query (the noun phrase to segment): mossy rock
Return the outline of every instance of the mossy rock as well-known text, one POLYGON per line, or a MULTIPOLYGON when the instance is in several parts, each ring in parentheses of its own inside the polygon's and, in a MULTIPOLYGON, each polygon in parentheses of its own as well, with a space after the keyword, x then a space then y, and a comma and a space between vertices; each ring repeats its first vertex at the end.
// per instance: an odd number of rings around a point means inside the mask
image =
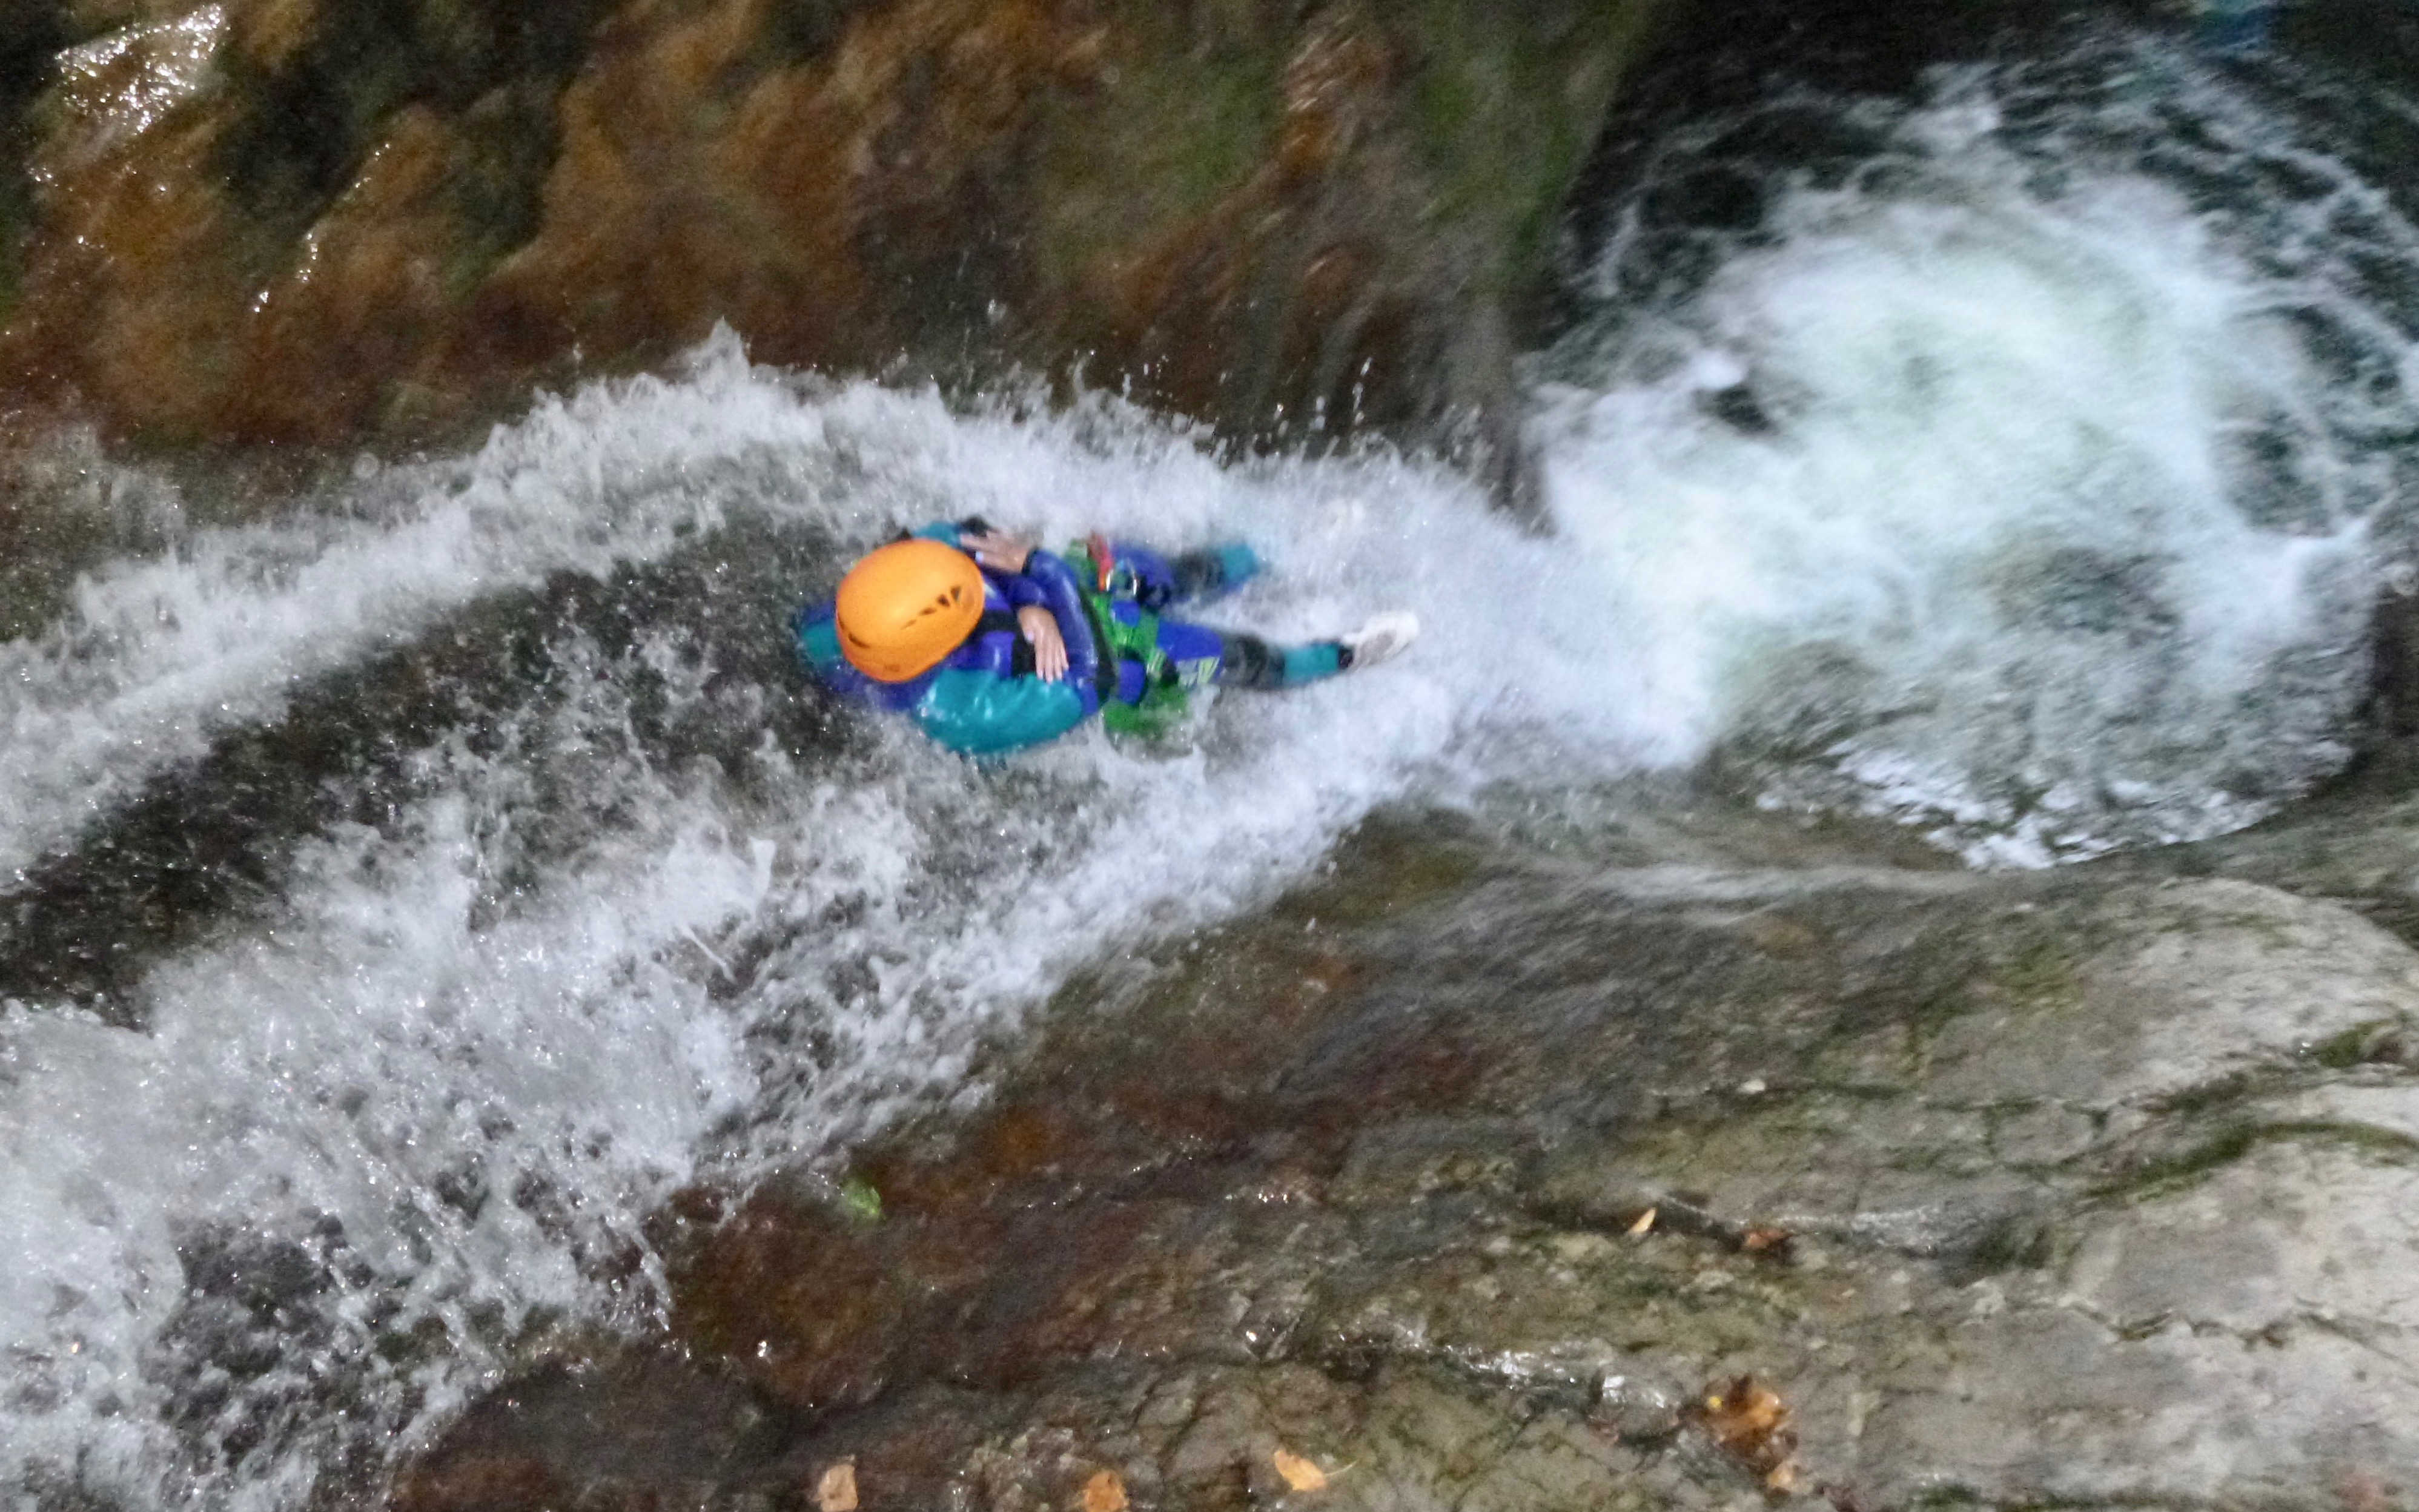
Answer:
MULTIPOLYGON (((0 247, 14 224, 24 268, 0 353, 19 403, 165 449, 438 442, 526 401, 532 388, 662 363, 726 322, 769 363, 983 383, 1022 368, 1131 392, 1246 441, 1322 444, 1363 428, 1440 447, 1469 438, 1474 414, 1508 443, 1520 309, 1549 280, 1548 236, 1610 96, 1663 0, 1558 0, 1508 11, 1458 0, 1191 6, 1055 0, 604 0, 472 6, 458 0, 233 0, 208 76, 131 136, 49 112, 40 128, 56 161, 38 199, 0 194, 0 247)), ((19 20, 12 35, 20 96, 68 29, 19 20)))

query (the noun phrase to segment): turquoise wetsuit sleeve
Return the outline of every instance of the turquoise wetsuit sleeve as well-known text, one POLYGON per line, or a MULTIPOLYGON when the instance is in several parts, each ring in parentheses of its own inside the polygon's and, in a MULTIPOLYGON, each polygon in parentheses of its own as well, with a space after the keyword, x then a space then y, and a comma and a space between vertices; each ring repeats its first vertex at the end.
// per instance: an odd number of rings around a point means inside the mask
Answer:
POLYGON ((1072 677, 1048 684, 1034 676, 1004 677, 978 669, 944 668, 913 710, 917 722, 930 737, 949 749, 974 755, 999 754, 1045 742, 1073 730, 1096 706, 1072 677))

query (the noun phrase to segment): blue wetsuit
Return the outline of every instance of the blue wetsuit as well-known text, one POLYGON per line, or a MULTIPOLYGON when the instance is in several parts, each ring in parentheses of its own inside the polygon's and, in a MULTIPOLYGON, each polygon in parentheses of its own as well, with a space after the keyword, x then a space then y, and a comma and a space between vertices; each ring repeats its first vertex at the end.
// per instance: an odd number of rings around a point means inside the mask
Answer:
MULTIPOLYGON (((1103 639, 1119 639, 1109 626, 1095 627, 1074 570, 1059 556, 1036 548, 1020 574, 982 569, 987 593, 983 617, 963 642, 932 671, 902 683, 882 683, 859 671, 841 656, 830 600, 801 609, 792 625, 803 656, 819 681, 844 697, 914 717, 927 734, 947 748, 977 756, 1009 751, 1055 739, 1101 711, 1104 702, 1136 705, 1151 692, 1152 670, 1141 661, 1104 653, 1103 639), (1056 682, 1042 682, 1015 611, 1033 605, 1049 610, 1068 649, 1069 673, 1056 682)), ((1161 618, 1154 641, 1163 656, 1158 677, 1189 688, 1217 684, 1277 689, 1317 681, 1344 670, 1349 657, 1336 641, 1280 649, 1254 636, 1223 632, 1161 618)), ((1116 580, 1104 607, 1127 627, 1163 608, 1223 594, 1257 571, 1259 563, 1247 546, 1228 546, 1170 558, 1117 542, 1112 548, 1116 580)), ((928 525, 913 533, 951 546, 988 528, 979 519, 928 525)))
MULTIPOLYGON (((1158 615, 1155 641, 1177 685, 1190 689, 1215 685, 1284 689, 1317 681, 1345 670, 1343 646, 1333 640, 1280 648, 1254 636, 1221 631, 1163 617, 1165 609, 1221 596, 1257 573, 1259 563, 1249 548, 1236 543, 1169 559, 1129 542, 1110 542, 1113 579, 1108 612, 1127 626, 1139 624, 1146 614, 1158 615)), ((1126 704, 1139 703, 1148 690, 1148 669, 1143 662, 1126 656, 1117 660, 1116 700, 1126 704)))

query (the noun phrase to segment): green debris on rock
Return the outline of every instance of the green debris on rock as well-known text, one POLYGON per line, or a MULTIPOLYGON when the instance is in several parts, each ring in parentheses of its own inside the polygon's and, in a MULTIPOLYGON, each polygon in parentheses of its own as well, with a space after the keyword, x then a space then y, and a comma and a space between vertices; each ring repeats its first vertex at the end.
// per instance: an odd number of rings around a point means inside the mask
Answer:
POLYGON ((862 1177, 852 1176, 843 1181, 840 1189, 840 1201, 846 1211, 855 1219, 869 1224, 880 1223, 884 1215, 882 1199, 879 1191, 862 1177))

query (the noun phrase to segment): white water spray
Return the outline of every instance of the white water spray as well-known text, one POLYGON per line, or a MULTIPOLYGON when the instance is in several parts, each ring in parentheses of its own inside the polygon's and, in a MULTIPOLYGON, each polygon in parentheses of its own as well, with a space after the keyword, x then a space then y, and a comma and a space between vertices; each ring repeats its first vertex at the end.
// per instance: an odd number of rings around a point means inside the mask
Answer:
POLYGON ((562 570, 601 574, 620 563, 654 560, 686 535, 720 525, 720 479, 683 476, 680 470, 708 459, 734 465, 758 447, 798 447, 815 440, 816 416, 735 367, 707 365, 682 385, 640 384, 642 425, 630 400, 594 390, 503 432, 465 463, 408 471, 382 483, 369 501, 401 508, 404 517, 382 524, 341 519, 196 533, 165 560, 131 563, 79 583, 69 614, 42 637, 0 645, 0 875, 22 869, 125 803, 154 774, 204 752, 216 733, 278 717, 295 685, 414 635, 459 606, 562 570))
MULTIPOLYGON (((2263 271, 2169 187, 2065 159, 2057 187, 2042 189, 2038 157, 2009 145, 1988 91, 1967 82, 1887 125, 1888 149, 1843 185, 1783 177, 1761 229, 1680 305, 1651 313, 1612 354, 1578 359, 1600 378, 1551 388, 1536 424, 1561 520, 1638 617, 1639 646, 1764 773, 1768 803, 1866 809, 1916 821, 1978 863, 2037 865, 2127 844, 2195 839, 2246 825, 2344 760, 2336 736, 2359 690, 2375 515, 2395 501, 2390 457, 2362 438, 2380 401, 2310 351, 2299 317, 2350 301, 2320 281, 2263 271)), ((2371 324, 2363 359, 2404 360, 2409 344, 2371 324)), ((2260 229, 2291 240, 2298 218, 2260 229)))

